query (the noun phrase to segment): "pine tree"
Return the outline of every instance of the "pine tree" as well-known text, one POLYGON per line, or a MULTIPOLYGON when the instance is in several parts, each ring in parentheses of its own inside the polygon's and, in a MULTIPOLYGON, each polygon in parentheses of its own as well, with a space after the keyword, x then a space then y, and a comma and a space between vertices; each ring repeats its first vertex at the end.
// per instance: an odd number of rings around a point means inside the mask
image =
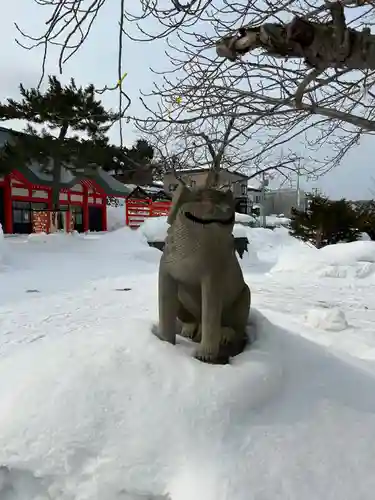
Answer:
POLYGON ((331 201, 327 197, 312 195, 308 195, 308 208, 306 212, 292 209, 291 227, 290 234, 297 238, 311 243, 318 248, 331 244, 342 242, 354 241, 358 239, 360 232, 358 225, 358 217, 350 202, 344 199, 337 201, 331 201))
POLYGON ((154 149, 145 139, 139 139, 130 149, 125 147, 121 148, 116 146, 110 146, 110 152, 108 149, 108 163, 104 164, 103 168, 108 171, 114 171, 116 175, 128 174, 127 177, 131 178, 140 171, 151 172, 153 178, 159 167, 157 163, 153 161, 154 155, 154 149))
POLYGON ((330 201, 327 211, 324 226, 326 244, 333 244, 341 242, 349 242, 358 240, 361 231, 358 229, 358 219, 357 214, 351 202, 344 199, 336 201, 330 201))
POLYGON ((49 76, 47 89, 43 92, 34 88, 27 90, 21 83, 20 88, 21 97, 19 101, 8 99, 6 104, 0 104, 0 120, 24 120, 28 122, 25 133, 16 135, 2 150, 0 158, 0 167, 3 171, 18 164, 26 164, 33 161, 40 163, 46 171, 51 171, 53 180, 52 195, 54 209, 58 207, 62 167, 72 171, 98 165, 109 153, 106 133, 114 122, 119 118, 118 114, 111 111, 107 111, 96 97, 94 86, 78 87, 72 78, 69 85, 63 86, 55 76, 49 76), (36 130, 35 125, 43 127, 41 131, 36 130), (82 138, 82 134, 86 135, 86 139, 82 138))
POLYGON ((359 230, 364 233, 368 234, 372 240, 375 240, 375 201, 373 200, 367 201, 369 202, 356 203, 355 209, 357 216, 358 220, 357 225, 359 230))
POLYGON ((308 209, 305 211, 292 208, 292 214, 290 228, 290 234, 300 240, 312 243, 318 248, 322 247, 324 217, 327 205, 329 202, 328 198, 316 195, 307 195, 308 205, 308 209))
POLYGON ((140 165, 146 165, 150 163, 154 157, 154 150, 152 146, 144 139, 139 139, 131 149, 127 151, 127 156, 130 162, 134 162, 140 165))

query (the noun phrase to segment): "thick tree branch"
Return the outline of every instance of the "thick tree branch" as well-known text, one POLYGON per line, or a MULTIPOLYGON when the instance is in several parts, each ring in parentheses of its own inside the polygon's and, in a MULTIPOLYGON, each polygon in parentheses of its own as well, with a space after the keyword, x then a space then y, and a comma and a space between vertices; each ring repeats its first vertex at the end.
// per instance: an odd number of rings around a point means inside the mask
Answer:
MULTIPOLYGON (((375 121, 366 119, 362 117, 346 112, 328 108, 312 104, 301 103, 299 108, 301 111, 305 111, 313 115, 321 115, 334 120, 338 120, 360 128, 369 132, 375 132, 375 121)), ((236 92, 244 97, 247 96, 255 99, 259 99, 269 104, 295 109, 296 104, 294 99, 286 99, 274 98, 269 96, 265 96, 255 92, 237 89, 236 92)), ((223 88, 216 86, 216 90, 223 90, 223 88)), ((246 116, 246 111, 239 116, 244 117, 246 116)))
POLYGON ((267 54, 275 57, 303 59, 308 66, 320 70, 331 68, 342 68, 367 70, 375 68, 375 35, 371 34, 370 29, 364 28, 361 32, 347 27, 343 11, 343 6, 339 3, 332 3, 330 7, 333 22, 325 23, 313 22, 301 17, 296 16, 291 22, 286 24, 274 23, 267 23, 255 28, 251 27, 241 28, 236 35, 226 37, 216 43, 217 54, 232 61, 243 55, 256 49, 261 49, 267 54))
POLYGON ((316 69, 312 69, 306 76, 299 85, 295 95, 295 105, 297 109, 302 109, 302 99, 305 92, 307 88, 322 72, 321 70, 316 69))
POLYGON ((229 119, 223 138, 221 145, 218 151, 215 163, 214 168, 217 172, 220 169, 221 161, 223 157, 225 150, 227 146, 231 141, 230 140, 230 135, 233 129, 236 118, 236 114, 232 114, 234 115, 229 119))

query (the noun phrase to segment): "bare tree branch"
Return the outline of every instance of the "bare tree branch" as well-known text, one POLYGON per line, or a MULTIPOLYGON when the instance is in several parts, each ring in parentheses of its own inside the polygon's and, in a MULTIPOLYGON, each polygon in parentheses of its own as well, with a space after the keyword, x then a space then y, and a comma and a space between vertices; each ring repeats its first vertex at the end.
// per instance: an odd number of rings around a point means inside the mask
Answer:
POLYGON ((218 186, 219 173, 221 169, 243 173, 251 179, 265 173, 282 182, 291 179, 297 170, 306 175, 312 175, 316 170, 316 162, 307 157, 297 155, 291 151, 279 150, 277 157, 275 156, 255 154, 249 143, 248 136, 250 128, 247 120, 236 115, 230 117, 207 119, 203 122, 197 123, 165 125, 151 119, 135 121, 136 127, 154 147, 163 163, 170 166, 166 169, 173 170, 177 178, 181 178, 184 171, 194 168, 212 168, 207 180, 207 185, 218 186), (179 167, 172 169, 170 165, 170 158, 174 158, 174 165, 179 167))
MULTIPOLYGON (((140 0, 129 5, 114 23, 123 21, 121 33, 132 40, 152 41, 165 38, 170 66, 168 71, 153 72, 157 81, 152 93, 140 97, 151 122, 172 131, 185 126, 195 130, 211 119, 229 120, 234 115, 248 126, 246 133, 250 161, 264 165, 267 160, 276 165, 281 157, 292 155, 305 158, 310 172, 313 164, 317 175, 322 174, 339 164, 347 152, 358 144, 363 133, 373 133, 375 129, 375 94, 372 90, 375 80, 375 36, 371 32, 375 19, 375 5, 373 0, 343 0, 339 3, 311 4, 310 0, 246 0, 234 3, 227 0, 140 0), (176 96, 183 97, 176 107, 176 96)), ((99 15, 106 0, 33 0, 53 11, 45 34, 38 40, 46 44, 60 44, 63 51, 71 53, 87 41, 93 21, 99 22, 99 15)), ((124 0, 118 0, 118 5, 124 7, 124 0)))

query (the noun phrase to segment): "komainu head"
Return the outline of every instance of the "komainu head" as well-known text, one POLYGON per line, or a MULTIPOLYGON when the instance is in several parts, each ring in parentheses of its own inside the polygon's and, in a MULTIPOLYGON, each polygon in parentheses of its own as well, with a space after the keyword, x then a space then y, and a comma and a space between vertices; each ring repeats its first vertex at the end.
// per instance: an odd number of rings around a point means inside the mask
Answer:
POLYGON ((230 190, 221 190, 208 187, 204 187, 196 189, 189 189, 184 185, 180 184, 174 195, 168 221, 171 225, 179 214, 187 221, 197 224, 207 225, 212 224, 217 224, 226 228, 232 231, 235 220, 235 204, 233 195, 230 190))

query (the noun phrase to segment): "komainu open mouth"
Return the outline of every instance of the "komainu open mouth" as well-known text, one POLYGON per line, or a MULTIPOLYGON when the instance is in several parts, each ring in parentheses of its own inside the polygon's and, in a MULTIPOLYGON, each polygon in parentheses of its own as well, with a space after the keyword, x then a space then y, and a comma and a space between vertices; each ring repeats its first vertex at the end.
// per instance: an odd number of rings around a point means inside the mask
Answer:
POLYGON ((195 216, 191 213, 189 212, 185 212, 185 216, 190 220, 197 223, 205 225, 207 224, 216 223, 223 225, 230 225, 234 223, 235 219, 235 215, 233 214, 230 218, 226 220, 218 219, 205 219, 199 218, 195 216))

